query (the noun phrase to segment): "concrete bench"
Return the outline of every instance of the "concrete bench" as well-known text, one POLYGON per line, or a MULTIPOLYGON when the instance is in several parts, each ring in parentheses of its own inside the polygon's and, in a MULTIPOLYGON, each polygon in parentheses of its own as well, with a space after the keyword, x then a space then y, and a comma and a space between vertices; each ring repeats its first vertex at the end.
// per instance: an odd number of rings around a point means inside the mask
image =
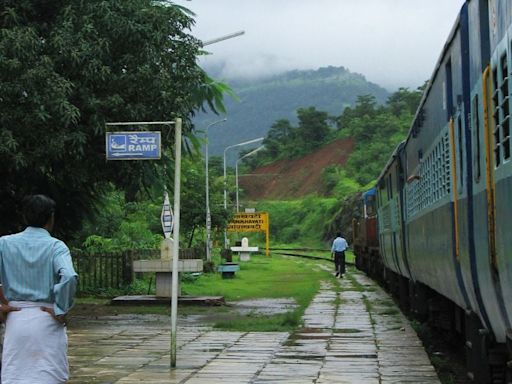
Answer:
POLYGON ((244 237, 241 242, 241 246, 238 246, 230 247, 231 251, 239 253, 239 257, 240 261, 249 261, 250 259, 250 254, 253 252, 257 252, 259 251, 259 247, 249 247, 249 245, 248 238, 244 237))
POLYGON ((218 270, 221 274, 223 279, 233 278, 235 274, 235 272, 240 270, 239 264, 226 262, 222 264, 218 265, 218 270))
MULTIPOLYGON (((173 268, 172 263, 172 239, 165 239, 161 245, 161 259, 147 260, 141 260, 133 261, 133 272, 154 272, 156 276, 156 296, 161 297, 171 297, 172 279, 173 268)), ((203 259, 178 259, 178 272, 203 272, 203 259)), ((179 286, 178 288, 178 295, 181 294, 179 286)))

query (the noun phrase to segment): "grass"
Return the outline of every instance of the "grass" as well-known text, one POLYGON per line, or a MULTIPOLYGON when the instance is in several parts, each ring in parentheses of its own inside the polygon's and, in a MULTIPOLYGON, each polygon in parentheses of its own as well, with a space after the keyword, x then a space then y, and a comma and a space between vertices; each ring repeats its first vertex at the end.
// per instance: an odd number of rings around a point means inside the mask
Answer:
POLYGON ((328 278, 330 275, 324 271, 315 268, 316 262, 307 260, 292 260, 276 255, 269 257, 256 255, 251 257, 251 261, 240 263, 240 271, 236 272, 234 279, 222 279, 219 273, 205 274, 194 281, 182 281, 182 294, 192 295, 224 296, 227 301, 260 298, 282 298, 289 297, 294 298, 299 306, 308 305, 314 294, 319 290, 320 280, 328 278))
POLYGON ((233 314, 230 318, 217 321, 214 326, 219 329, 243 331, 291 331, 301 325, 301 318, 305 309, 319 289, 321 280, 332 279, 332 275, 316 267, 318 262, 301 259, 292 259, 274 255, 270 257, 253 255, 250 262, 240 263, 240 272, 237 272, 234 279, 222 279, 219 274, 213 274, 203 275, 194 282, 182 282, 182 293, 193 295, 224 296, 227 301, 264 298, 294 298, 298 306, 296 309, 284 314, 270 315, 258 315, 254 314, 244 315, 233 314))
MULTIPOLYGON (((204 274, 194 278, 183 273, 181 281, 182 294, 198 296, 224 296, 227 301, 233 301, 263 298, 294 298, 297 304, 297 308, 286 313, 273 315, 261 315, 254 313, 242 315, 225 306, 215 307, 180 306, 178 310, 179 315, 194 314, 204 314, 209 320, 214 322, 214 327, 225 330, 248 331, 291 331, 301 326, 301 318, 305 309, 319 289, 321 280, 334 279, 331 274, 318 267, 319 261, 313 260, 288 258, 276 255, 269 257, 262 255, 252 255, 251 261, 240 263, 240 269, 233 279, 222 279, 219 273, 204 274)), ((109 304, 109 299, 89 296, 77 298, 77 304, 72 312, 71 316, 94 316, 122 314, 153 314, 170 315, 169 306, 158 305, 144 306, 113 306, 109 304)), ((214 260, 218 264, 220 260, 217 254, 214 260)))

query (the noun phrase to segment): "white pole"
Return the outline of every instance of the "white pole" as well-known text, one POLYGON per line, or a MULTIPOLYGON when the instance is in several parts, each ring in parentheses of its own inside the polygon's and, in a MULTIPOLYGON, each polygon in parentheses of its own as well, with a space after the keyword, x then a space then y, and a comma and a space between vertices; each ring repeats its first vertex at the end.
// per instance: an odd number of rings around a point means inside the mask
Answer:
POLYGON ((180 189, 181 167, 181 147, 182 125, 182 119, 177 117, 175 125, 175 169, 174 192, 174 216, 173 247, 172 270, 171 308, 171 349, 170 353, 171 359, 171 368, 176 368, 177 324, 178 287, 178 269, 179 247, 180 213, 180 189))
MULTIPOLYGON (((224 151, 223 162, 223 171, 224 191, 224 209, 227 210, 227 189, 226 191, 227 186, 226 165, 226 152, 230 147, 231 146, 227 146, 224 151)), ((224 249, 227 249, 227 231, 228 230, 224 229, 224 249)))
POLYGON ((240 159, 237 159, 235 166, 235 170, 236 186, 236 211, 238 214, 239 210, 239 194, 238 175, 238 163, 240 159))
POLYGON ((263 145, 248 153, 241 157, 242 158, 237 159, 235 168, 236 180, 236 202, 237 214, 239 211, 239 196, 238 169, 238 165, 239 161, 243 160, 243 159, 253 155, 264 148, 266 147, 263 145))
POLYGON ((211 220, 211 216, 209 204, 209 176, 208 171, 209 163, 208 165, 209 160, 208 149, 208 137, 207 139, 205 149, 205 174, 206 184, 205 188, 206 202, 205 201, 206 207, 206 230, 207 234, 206 245, 206 257, 207 261, 211 261, 210 246, 210 242, 211 220))
MULTIPOLYGON (((224 149, 224 157, 223 161, 224 175, 224 209, 227 210, 227 186, 226 165, 226 154, 227 150, 233 148, 250 144, 264 140, 264 137, 260 137, 255 139, 228 146, 224 149)), ((227 232, 225 228, 224 233, 224 248, 227 249, 227 232)))
POLYGON ((211 240, 211 215, 209 203, 209 168, 208 139, 208 129, 215 124, 227 121, 227 118, 216 121, 208 125, 206 129, 206 134, 205 157, 205 177, 206 189, 205 187, 206 193, 206 230, 207 234, 206 245, 206 257, 207 261, 211 261, 211 250, 210 246, 211 240))

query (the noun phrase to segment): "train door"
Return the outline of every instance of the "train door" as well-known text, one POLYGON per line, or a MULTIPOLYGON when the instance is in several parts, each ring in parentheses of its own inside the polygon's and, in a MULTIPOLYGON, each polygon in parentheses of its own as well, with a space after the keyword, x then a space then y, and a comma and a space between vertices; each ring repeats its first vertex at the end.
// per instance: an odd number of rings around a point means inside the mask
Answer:
POLYGON ((491 268, 498 298, 502 304, 507 327, 511 329, 512 315, 512 238, 509 233, 510 219, 512 212, 512 159, 510 134, 511 106, 510 98, 512 59, 511 51, 512 37, 512 27, 499 44, 491 60, 491 112, 489 117, 491 122, 488 132, 488 155, 489 161, 487 179, 489 210, 489 235, 491 268))

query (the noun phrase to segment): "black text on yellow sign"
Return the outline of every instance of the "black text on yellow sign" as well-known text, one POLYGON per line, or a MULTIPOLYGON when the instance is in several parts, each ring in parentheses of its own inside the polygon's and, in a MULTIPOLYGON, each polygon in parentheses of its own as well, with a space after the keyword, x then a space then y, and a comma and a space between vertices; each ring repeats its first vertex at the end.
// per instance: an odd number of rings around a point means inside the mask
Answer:
POLYGON ((264 232, 268 231, 268 225, 269 221, 267 212, 261 212, 257 213, 236 213, 232 220, 228 225, 227 230, 229 232, 264 232))

